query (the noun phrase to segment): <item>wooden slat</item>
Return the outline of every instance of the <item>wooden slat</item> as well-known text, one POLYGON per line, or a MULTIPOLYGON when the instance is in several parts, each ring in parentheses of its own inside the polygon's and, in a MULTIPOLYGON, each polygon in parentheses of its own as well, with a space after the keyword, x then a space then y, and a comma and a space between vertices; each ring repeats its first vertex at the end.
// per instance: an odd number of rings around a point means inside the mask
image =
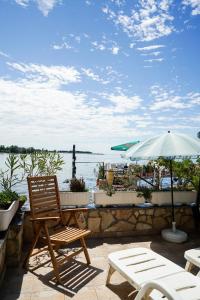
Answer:
POLYGON ((36 217, 45 217, 50 216, 48 217, 57 216, 55 217, 59 216, 59 211, 57 210, 53 211, 55 210, 50 210, 52 211, 41 212, 37 213, 37 212, 33 215, 36 217))
POLYGON ((50 190, 55 191, 55 187, 53 185, 51 186, 44 186, 36 187, 32 187, 32 191, 33 193, 45 191, 45 190, 48 191, 52 191, 50 190))
POLYGON ((40 193, 42 192, 38 193, 33 193, 32 197, 34 200, 34 201, 38 199, 42 199, 47 198, 52 196, 56 197, 56 192, 54 191, 50 191, 46 192, 46 190, 44 194, 44 192, 40 193))
POLYGON ((34 207, 34 213, 38 215, 38 214, 45 213, 51 213, 51 212, 55 213, 55 211, 58 215, 59 209, 57 209, 56 205, 55 208, 49 207, 51 208, 45 207, 41 209, 36 207, 34 207))
POLYGON ((54 210, 59 211, 57 205, 55 204, 50 204, 52 205, 40 206, 35 206, 32 208, 36 211, 34 212, 37 213, 47 211, 52 211, 50 210, 56 211, 54 210))
POLYGON ((47 203, 49 203, 53 201, 57 203, 56 195, 52 195, 48 197, 36 198, 37 199, 33 198, 33 204, 38 204, 43 203, 45 205, 47 203))

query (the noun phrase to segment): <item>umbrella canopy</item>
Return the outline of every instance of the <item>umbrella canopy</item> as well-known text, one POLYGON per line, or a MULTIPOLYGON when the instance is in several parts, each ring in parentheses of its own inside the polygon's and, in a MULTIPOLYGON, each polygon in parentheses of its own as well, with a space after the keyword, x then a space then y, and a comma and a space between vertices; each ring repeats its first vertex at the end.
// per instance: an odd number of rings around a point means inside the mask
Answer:
POLYGON ((196 157, 200 155, 200 142, 198 139, 190 137, 184 134, 177 134, 169 132, 168 133, 150 138, 131 147, 122 157, 129 158, 132 160, 139 160, 148 159, 146 160, 155 159, 161 157, 167 158, 171 160, 181 158, 189 158, 196 157))
POLYGON ((111 150, 120 151, 126 151, 131 147, 136 144, 140 142, 138 141, 134 141, 130 142, 127 142, 127 143, 114 146, 111 147, 111 150))
POLYGON ((200 142, 198 139, 190 137, 184 134, 174 134, 169 131, 168 133, 148 139, 138 144, 133 146, 127 151, 123 157, 128 158, 132 160, 146 160, 155 159, 159 157, 163 157, 169 159, 170 163, 170 168, 171 190, 172 212, 172 221, 175 222, 174 209, 173 193, 172 162, 174 159, 187 158, 197 158, 200 154, 200 142))

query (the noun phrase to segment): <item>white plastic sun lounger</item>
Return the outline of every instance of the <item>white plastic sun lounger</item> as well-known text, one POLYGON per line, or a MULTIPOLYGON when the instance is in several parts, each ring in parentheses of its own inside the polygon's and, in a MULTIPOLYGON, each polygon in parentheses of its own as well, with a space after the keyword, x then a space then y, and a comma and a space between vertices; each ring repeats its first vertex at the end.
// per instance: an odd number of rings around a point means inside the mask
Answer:
POLYGON ((175 300, 200 300, 200 279, 197 277, 187 272, 182 268, 169 260, 149 249, 143 248, 131 248, 133 249, 124 250, 111 253, 108 257, 110 267, 106 283, 108 284, 114 271, 118 271, 136 290, 140 291, 135 299, 139 300, 144 298, 139 298, 141 293, 149 293, 150 299, 157 300, 163 300, 163 296, 166 296, 166 299, 175 300), (155 286, 150 287, 150 281, 154 285, 155 286))
MULTIPOLYGON (((192 249, 185 251, 184 256, 186 260, 187 260, 186 265, 185 267, 186 271, 190 272, 194 266, 196 266, 200 269, 200 248, 196 248, 192 249)), ((197 275, 198 276, 200 276, 200 271, 199 271, 197 275)))

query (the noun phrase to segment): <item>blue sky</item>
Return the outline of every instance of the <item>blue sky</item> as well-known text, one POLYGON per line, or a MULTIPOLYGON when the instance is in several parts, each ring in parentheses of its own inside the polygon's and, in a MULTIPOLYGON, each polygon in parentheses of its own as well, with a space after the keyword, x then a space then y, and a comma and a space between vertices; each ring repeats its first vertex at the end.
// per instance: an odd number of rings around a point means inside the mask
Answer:
POLYGON ((200 129, 200 85, 200 0, 182 0, 178 1, 166 0, 157 1, 153 0, 106 0, 0 0, 0 7, 0 134, 1 144, 41 147, 52 149, 72 149, 72 144, 76 144, 78 149, 99 152, 109 152, 110 146, 133 140, 142 140, 153 135, 164 133, 168 130, 185 133, 195 136, 200 129))

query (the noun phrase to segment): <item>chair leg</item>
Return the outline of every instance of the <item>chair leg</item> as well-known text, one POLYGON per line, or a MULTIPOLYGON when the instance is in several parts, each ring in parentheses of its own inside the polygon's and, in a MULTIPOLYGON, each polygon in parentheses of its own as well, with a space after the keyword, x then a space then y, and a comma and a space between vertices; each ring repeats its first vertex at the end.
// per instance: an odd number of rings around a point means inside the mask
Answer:
POLYGON ((88 265, 91 264, 90 258, 89 255, 86 244, 84 238, 82 238, 80 239, 83 250, 85 255, 86 259, 88 265))
POLYGON ((110 283, 110 279, 112 275, 115 271, 115 270, 110 264, 109 268, 106 281, 106 285, 108 285, 110 283))
POLYGON ((41 229, 41 225, 40 224, 37 230, 35 235, 35 239, 34 239, 30 249, 23 263, 23 267, 26 268, 27 266, 27 264, 32 253, 36 245, 39 238, 40 233, 41 229))
POLYGON ((192 268, 193 268, 193 264, 191 262, 187 261, 185 266, 185 270, 189 272, 191 272, 192 268))
POLYGON ((58 265, 54 254, 53 249, 50 238, 47 225, 45 224, 44 223, 44 228, 47 240, 47 243, 52 262, 55 275, 55 276, 57 280, 57 282, 61 283, 61 279, 59 273, 58 265))

